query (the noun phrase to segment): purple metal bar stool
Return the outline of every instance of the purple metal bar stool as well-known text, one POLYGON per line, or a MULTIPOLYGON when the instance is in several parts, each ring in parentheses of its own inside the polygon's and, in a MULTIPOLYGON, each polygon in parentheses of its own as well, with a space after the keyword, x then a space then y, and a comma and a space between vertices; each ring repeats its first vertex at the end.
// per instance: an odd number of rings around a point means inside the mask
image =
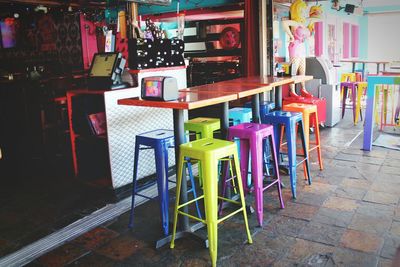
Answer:
MULTIPOLYGON (((255 194, 256 208, 259 225, 262 226, 263 222, 263 191, 276 184, 278 189, 280 204, 281 208, 284 208, 284 204, 282 196, 280 176, 279 175, 278 162, 276 153, 275 142, 273 135, 275 133, 272 125, 253 123, 244 123, 233 126, 228 129, 228 140, 233 140, 237 137, 240 141, 240 161, 243 186, 245 193, 249 191, 246 181, 249 159, 249 153, 251 153, 252 176, 255 194), (268 138, 271 148, 270 150, 271 154, 270 156, 273 161, 273 171, 274 175, 264 176, 263 169, 264 160, 263 153, 266 152, 263 145, 263 140, 268 138), (264 177, 271 178, 273 179, 273 181, 264 186, 264 177)), ((226 176, 224 177, 222 194, 224 195, 227 184, 226 176)), ((222 209, 222 202, 220 207, 222 209)))

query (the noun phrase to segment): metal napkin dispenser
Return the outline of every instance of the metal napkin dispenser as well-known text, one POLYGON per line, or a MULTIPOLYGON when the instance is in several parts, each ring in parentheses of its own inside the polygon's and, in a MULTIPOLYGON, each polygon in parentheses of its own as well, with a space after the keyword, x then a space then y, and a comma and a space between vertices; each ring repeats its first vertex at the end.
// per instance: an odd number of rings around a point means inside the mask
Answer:
POLYGON ((162 101, 169 101, 178 99, 179 94, 177 81, 175 77, 157 76, 151 77, 146 77, 142 79, 141 90, 141 97, 142 99, 162 101))

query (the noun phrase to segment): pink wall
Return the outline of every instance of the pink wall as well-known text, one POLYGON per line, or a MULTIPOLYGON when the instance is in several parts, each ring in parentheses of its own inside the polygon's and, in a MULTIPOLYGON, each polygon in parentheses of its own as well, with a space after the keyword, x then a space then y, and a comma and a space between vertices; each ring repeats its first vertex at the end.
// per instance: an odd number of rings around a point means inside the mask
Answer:
POLYGON ((320 56, 323 54, 323 23, 321 22, 316 22, 314 28, 315 26, 315 56, 319 57, 320 56))
POLYGON ((357 25, 353 25, 351 26, 352 38, 352 47, 351 56, 356 58, 359 57, 359 26, 357 25))
POLYGON ((97 46, 96 29, 94 23, 86 20, 85 19, 83 14, 81 14, 80 17, 81 35, 82 45, 82 49, 83 65, 85 70, 89 69, 94 54, 98 52, 97 46))
POLYGON ((350 57, 350 24, 348 23, 343 23, 343 58, 345 59, 350 57))

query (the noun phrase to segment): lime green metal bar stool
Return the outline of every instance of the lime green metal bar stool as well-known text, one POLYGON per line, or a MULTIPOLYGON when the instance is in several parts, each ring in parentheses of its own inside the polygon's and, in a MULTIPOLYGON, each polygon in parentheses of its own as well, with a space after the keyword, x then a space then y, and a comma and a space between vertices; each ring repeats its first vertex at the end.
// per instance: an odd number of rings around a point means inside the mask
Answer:
MULTIPOLYGON (((184 124, 184 130, 190 132, 195 133, 196 138, 194 139, 197 140, 203 138, 213 138, 214 132, 218 130, 220 130, 220 119, 216 118, 200 117, 186 121, 184 124)), ((200 164, 199 165, 199 184, 202 188, 202 176, 200 164)))
POLYGON ((241 178, 240 166, 238 158, 237 145, 233 142, 210 138, 205 138, 180 145, 180 149, 177 178, 178 177, 176 192, 176 198, 172 239, 170 247, 174 249, 178 214, 182 215, 201 222, 207 225, 210 255, 211 255, 212 266, 216 266, 217 256, 218 232, 218 223, 223 221, 240 212, 243 213, 245 226, 249 243, 253 243, 250 233, 248 223, 244 196, 241 178), (203 183, 203 195, 196 198, 185 203, 180 203, 180 193, 182 181, 182 174, 187 157, 188 158, 199 160, 201 164, 203 183), (218 196, 218 165, 219 161, 224 159, 229 159, 229 166, 231 169, 230 173, 232 173, 232 161, 236 176, 233 176, 229 179, 236 179, 235 184, 237 185, 240 197, 240 201, 236 201, 226 198, 218 196), (204 199, 205 219, 199 218, 193 215, 183 212, 182 208, 188 205, 193 204, 200 199, 204 199), (220 199, 236 204, 239 208, 228 214, 223 214, 223 217, 218 217, 218 200, 220 199))
POLYGON ((213 138, 214 131, 219 130, 220 130, 220 119, 216 118, 199 117, 194 119, 189 120, 184 123, 184 129, 185 131, 194 132, 196 135, 196 141, 197 139, 206 138, 213 138))

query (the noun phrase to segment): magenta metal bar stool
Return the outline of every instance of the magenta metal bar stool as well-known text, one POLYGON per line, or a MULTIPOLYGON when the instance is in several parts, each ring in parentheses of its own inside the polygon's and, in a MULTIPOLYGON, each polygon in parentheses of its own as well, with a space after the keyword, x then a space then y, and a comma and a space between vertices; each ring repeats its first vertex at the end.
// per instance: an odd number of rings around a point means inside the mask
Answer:
MULTIPOLYGON (((254 186, 256 207, 258 222, 261 227, 263 223, 263 192, 267 189, 276 184, 277 186, 281 208, 284 208, 284 202, 282 197, 281 184, 279 173, 274 137, 274 130, 272 125, 253 123, 243 123, 238 125, 233 126, 228 129, 228 140, 232 140, 237 137, 240 141, 240 163, 243 187, 245 192, 249 191, 246 180, 249 161, 249 153, 251 153, 251 161, 252 177, 254 186), (272 152, 270 156, 273 161, 273 175, 264 175, 263 170, 265 147, 263 144, 263 139, 268 139, 272 148, 268 151, 272 152), (264 178, 272 178, 273 181, 264 186, 264 178)), ((224 177, 222 193, 224 196, 227 183, 226 177, 224 177)), ((222 202, 220 208, 222 208, 222 202)))

